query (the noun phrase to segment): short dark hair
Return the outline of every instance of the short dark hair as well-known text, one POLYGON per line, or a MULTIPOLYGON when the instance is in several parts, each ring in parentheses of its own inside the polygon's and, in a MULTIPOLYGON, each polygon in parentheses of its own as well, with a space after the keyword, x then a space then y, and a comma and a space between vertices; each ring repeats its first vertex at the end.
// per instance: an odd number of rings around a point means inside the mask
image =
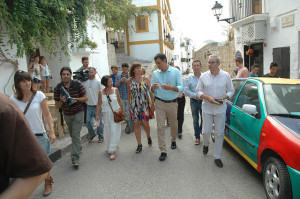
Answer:
POLYGON ((243 58, 239 56, 235 58, 235 62, 242 63, 243 63, 243 58))
POLYGON ((259 68, 259 65, 258 64, 254 64, 251 66, 251 70, 253 70, 255 68, 259 68))
POLYGON ((69 71, 72 75, 72 71, 70 67, 66 66, 64 67, 62 67, 60 71, 60 77, 62 75, 63 71, 69 71))
POLYGON ((125 67, 129 68, 129 64, 128 63, 124 63, 121 65, 123 69, 125 67))
POLYGON ((195 62, 199 62, 201 66, 201 61, 199 60, 195 60, 191 63, 193 64, 195 62))
POLYGON ((86 61, 84 60, 89 60, 89 58, 85 56, 83 57, 82 58, 82 62, 86 61))
POLYGON ((114 65, 113 66, 112 64, 111 69, 115 68, 118 69, 118 66, 114 65))
POLYGON ((89 71, 91 69, 95 70, 96 73, 97 71, 95 67, 89 67, 89 71))
POLYGON ((141 68, 141 64, 139 62, 135 62, 131 65, 130 69, 129 74, 130 77, 134 77, 135 76, 134 71, 136 67, 140 66, 141 68))
POLYGON ((107 87, 107 83, 110 78, 113 78, 111 77, 112 76, 106 75, 102 77, 101 80, 101 84, 105 86, 106 87, 107 87))
POLYGON ((34 83, 32 78, 30 74, 26 71, 19 70, 15 73, 14 78, 14 86, 16 93, 17 98, 18 100, 22 100, 24 96, 19 84, 20 84, 20 82, 24 80, 31 81, 31 89, 30 89, 33 93, 37 92, 33 89, 32 84, 33 86, 33 82, 34 83))
POLYGON ((278 67, 278 64, 274 62, 273 61, 270 65, 270 69, 273 67, 278 67))
POLYGON ((167 58, 165 54, 161 53, 159 53, 155 55, 157 56, 154 57, 154 60, 161 59, 162 61, 166 60, 167 63, 167 58))

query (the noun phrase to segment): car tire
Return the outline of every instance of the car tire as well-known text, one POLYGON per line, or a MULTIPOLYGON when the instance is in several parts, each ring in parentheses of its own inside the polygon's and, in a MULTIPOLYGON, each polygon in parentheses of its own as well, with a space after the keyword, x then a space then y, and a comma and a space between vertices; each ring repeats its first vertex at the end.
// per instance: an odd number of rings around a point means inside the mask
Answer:
POLYGON ((286 165, 283 161, 277 158, 273 157, 269 157, 265 163, 263 169, 263 182, 265 191, 268 199, 291 199, 292 197, 292 192, 290 180, 286 165))

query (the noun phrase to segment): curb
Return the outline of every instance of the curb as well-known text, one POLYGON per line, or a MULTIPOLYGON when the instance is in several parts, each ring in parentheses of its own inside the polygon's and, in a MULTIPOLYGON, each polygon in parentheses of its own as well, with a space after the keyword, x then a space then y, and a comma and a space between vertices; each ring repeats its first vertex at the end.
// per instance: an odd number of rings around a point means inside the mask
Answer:
MULTIPOLYGON (((72 143, 72 142, 68 144, 62 148, 51 148, 51 150, 49 156, 50 159, 53 163, 61 158, 71 151, 72 143)), ((86 141, 87 143, 88 137, 88 133, 86 134, 81 135, 81 144, 85 143, 86 141)))

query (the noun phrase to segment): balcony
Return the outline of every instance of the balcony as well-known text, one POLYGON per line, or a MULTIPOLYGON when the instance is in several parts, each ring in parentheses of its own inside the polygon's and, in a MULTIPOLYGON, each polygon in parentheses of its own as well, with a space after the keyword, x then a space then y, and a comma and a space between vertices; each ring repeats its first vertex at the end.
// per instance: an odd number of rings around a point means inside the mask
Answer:
POLYGON ((237 40, 243 42, 241 43, 245 43, 262 42, 266 37, 266 21, 269 17, 268 18, 268 14, 255 14, 239 20, 231 24, 232 27, 241 31, 241 38, 238 37, 237 40))

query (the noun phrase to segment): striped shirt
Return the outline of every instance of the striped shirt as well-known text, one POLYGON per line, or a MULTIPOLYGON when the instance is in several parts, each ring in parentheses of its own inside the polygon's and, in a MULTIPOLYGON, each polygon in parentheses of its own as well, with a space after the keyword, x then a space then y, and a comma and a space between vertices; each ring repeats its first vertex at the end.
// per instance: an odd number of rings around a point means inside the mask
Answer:
MULTIPOLYGON (((64 87, 68 93, 69 93, 72 98, 79 98, 85 95, 86 93, 85 87, 80 82, 71 80, 70 87, 68 88, 64 87)), ((84 110, 82 102, 76 102, 76 103, 69 107, 66 103, 63 103, 63 111, 65 115, 75 115, 75 114, 84 110)), ((60 83, 55 87, 54 92, 54 100, 56 101, 60 101, 60 86, 64 84, 60 83)))

